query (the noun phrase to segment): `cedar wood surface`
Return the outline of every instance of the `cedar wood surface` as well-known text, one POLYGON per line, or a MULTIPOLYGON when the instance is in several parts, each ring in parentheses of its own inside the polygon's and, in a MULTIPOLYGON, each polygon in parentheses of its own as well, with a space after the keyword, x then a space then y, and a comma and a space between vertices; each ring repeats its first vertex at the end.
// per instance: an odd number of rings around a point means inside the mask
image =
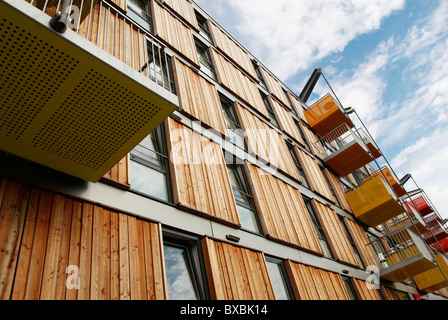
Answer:
POLYGON ((199 30, 199 26, 196 17, 193 6, 191 2, 187 0, 163 0, 163 1, 168 7, 172 9, 183 19, 188 23, 190 27, 197 31, 199 30))

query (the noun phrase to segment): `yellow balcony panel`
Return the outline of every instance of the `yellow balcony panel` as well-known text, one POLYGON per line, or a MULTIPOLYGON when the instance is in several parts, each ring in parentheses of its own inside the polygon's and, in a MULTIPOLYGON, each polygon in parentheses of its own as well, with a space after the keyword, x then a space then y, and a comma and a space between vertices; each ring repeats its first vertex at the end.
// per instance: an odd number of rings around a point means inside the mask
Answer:
POLYGON ((380 176, 376 176, 366 181, 361 187, 347 193, 346 197, 355 216, 357 218, 370 226, 375 227, 395 217, 404 212, 404 210, 396 200, 391 189, 383 180, 380 176))
POLYGON ((448 259, 441 254, 438 254, 435 258, 443 272, 443 274, 438 266, 430 270, 417 275, 413 277, 416 284, 420 290, 432 292, 443 288, 448 287, 448 283, 444 275, 445 274, 448 278, 448 259))
POLYGON ((335 172, 344 177, 358 169, 368 164, 373 161, 372 157, 371 157, 362 144, 355 140, 347 144, 324 159, 325 164, 335 171, 335 172))
POLYGON ((338 105, 330 94, 328 94, 305 111, 305 116, 309 124, 321 137, 326 135, 338 127, 345 123, 349 128, 353 128, 354 126, 352 122, 338 105))
POLYGON ((400 197, 404 196, 407 193, 404 189, 400 184, 398 180, 388 167, 383 167, 382 169, 371 175, 379 175, 383 178, 385 176, 397 196, 400 197))
POLYGON ((0 54, 0 150, 4 151, 86 180, 96 181, 117 163, 161 122, 175 110, 179 99, 173 94, 69 29, 63 34, 56 33, 48 25, 50 17, 25 1, 1 0, 0 5, 0 35, 3 47, 0 54))
POLYGON ((390 247, 387 256, 386 265, 380 272, 381 278, 394 282, 400 282, 406 279, 430 270, 437 266, 433 262, 433 258, 431 253, 421 238, 411 231, 407 229, 403 229, 390 235, 388 243, 391 245, 395 243, 395 247, 390 247))

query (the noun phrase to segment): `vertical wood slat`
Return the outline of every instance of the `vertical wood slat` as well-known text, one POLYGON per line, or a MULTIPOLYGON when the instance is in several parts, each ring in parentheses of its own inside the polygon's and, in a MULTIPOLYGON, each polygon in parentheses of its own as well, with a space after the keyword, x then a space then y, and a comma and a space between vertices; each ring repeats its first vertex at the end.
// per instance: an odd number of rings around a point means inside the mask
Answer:
POLYGON ((293 289, 296 299, 301 300, 349 300, 349 297, 342 280, 339 274, 327 271, 288 260, 285 264, 293 289))
POLYGON ((227 129, 218 93, 215 86, 196 73, 187 66, 174 57, 173 59, 173 64, 174 78, 176 86, 176 91, 178 95, 180 109, 188 113, 200 121, 217 130, 224 135, 228 136, 227 129))
POLYGON ((369 245, 370 242, 365 233, 363 227, 348 218, 344 218, 347 228, 358 250, 360 256, 363 262, 366 267, 371 265, 375 266, 379 266, 380 264, 377 256, 371 245, 369 245))
POLYGON ((381 288, 380 289, 386 301, 387 300, 398 300, 398 298, 393 289, 389 288, 390 287, 381 286, 381 288))
POLYGON ((307 123, 307 121, 304 112, 304 108, 303 108, 301 103, 300 102, 292 93, 288 91, 287 94, 291 102, 292 106, 301 120, 307 123))
POLYGON ((259 168, 246 162, 245 167, 247 174, 249 183, 260 218, 264 234, 276 240, 302 248, 322 255, 323 253, 316 233, 302 197, 298 190, 278 179, 266 173, 259 168))
POLYGON ((199 27, 194 10, 192 3, 188 0, 163 0, 163 1, 167 6, 175 11, 181 17, 182 17, 185 22, 191 27, 197 31, 199 31, 199 27))
POLYGON ((151 0, 151 8, 154 25, 153 26, 154 34, 168 44, 185 58, 187 59, 198 68, 200 67, 199 59, 195 43, 191 29, 189 28, 164 8, 155 0, 151 0))
POLYGON ((306 140, 307 140, 312 152, 315 156, 321 160, 323 160, 324 156, 326 153, 323 147, 320 143, 318 143, 319 138, 318 137, 309 127, 300 122, 299 125, 301 129, 304 134, 306 140))
POLYGON ((220 146, 172 119, 166 119, 168 152, 170 157, 170 168, 173 190, 174 203, 186 208, 190 208, 195 212, 208 218, 239 227, 240 222, 222 150, 220 146))
POLYGON ((248 151, 257 155, 268 162, 272 165, 286 173, 298 181, 300 181, 300 177, 297 171, 294 163, 283 136, 280 134, 239 104, 235 102, 235 109, 241 124, 242 129, 244 133, 248 148, 248 151))
POLYGON ((271 104, 279 122, 281 129, 289 136, 297 142, 303 145, 304 143, 303 139, 297 126, 294 122, 294 120, 291 115, 289 110, 288 110, 270 96, 268 98, 271 104))
POLYGON ((122 159, 104 175, 101 181, 125 189, 130 189, 130 155, 128 154, 122 159))
POLYGON ((366 282, 362 280, 353 278, 351 280, 355 291, 359 299, 364 300, 381 300, 381 298, 378 293, 376 289, 369 289, 366 282))
POLYGON ((261 96, 258 88, 255 82, 254 82, 221 55, 215 49, 211 48, 210 53, 212 59, 216 74, 219 83, 233 93, 242 100, 254 108, 268 119, 269 119, 269 115, 261 96))
POLYGON ((359 265, 355 255, 352 247, 341 225, 337 215, 333 210, 325 206, 319 202, 314 199, 311 202, 311 203, 321 224, 332 251, 336 259, 344 263, 357 267, 359 267, 359 265))
POLYGON ((290 109, 289 103, 288 102, 288 98, 286 97, 284 92, 280 84, 277 79, 273 78, 275 77, 263 67, 259 67, 267 87, 268 91, 286 107, 290 109))
POLYGON ((299 160, 301 163, 307 177, 307 179, 312 190, 318 193, 323 196, 327 199, 333 202, 333 196, 328 184, 327 180, 326 180, 324 175, 318 164, 313 158, 297 147, 295 147, 296 154, 298 155, 299 160))
POLYGON ((149 222, 82 201, 78 201, 53 192, 30 187, 11 181, 3 181, 0 188, 0 217, 1 239, 0 262, 2 282, 0 284, 1 299, 26 300, 77 300, 99 299, 103 300, 132 298, 137 299, 166 299, 166 285, 160 224, 149 222), (79 272, 73 270, 67 267, 75 267, 79 272))
POLYGON ((265 260, 262 253, 207 238, 202 239, 202 246, 204 254, 207 276, 209 283, 210 292, 212 300, 271 300, 275 299, 273 288, 270 280, 265 260))
POLYGON ((207 22, 213 42, 214 46, 217 48, 243 70, 253 79, 259 80, 258 78, 252 62, 250 58, 248 53, 242 48, 214 23, 209 19, 207 22))
POLYGON ((352 211, 346 197, 340 181, 337 175, 332 172, 327 168, 326 169, 325 167, 324 172, 328 179, 332 187, 341 206, 344 210, 351 213, 352 211))

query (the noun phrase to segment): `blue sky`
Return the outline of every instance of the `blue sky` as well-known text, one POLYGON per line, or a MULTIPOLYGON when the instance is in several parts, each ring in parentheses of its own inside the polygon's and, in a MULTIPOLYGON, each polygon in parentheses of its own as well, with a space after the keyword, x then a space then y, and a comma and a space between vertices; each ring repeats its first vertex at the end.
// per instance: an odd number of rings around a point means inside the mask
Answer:
MULTIPOLYGON (((399 178, 410 172, 418 185, 423 188, 441 215, 448 218, 448 131, 448 0, 278 0, 274 2, 270 0, 195 0, 198 4, 216 20, 294 92, 299 94, 314 68, 321 68, 344 107, 355 108, 399 178)), ((310 101, 330 91, 322 79, 318 84, 310 101)), ((408 190, 414 189, 415 185, 409 181, 406 185, 408 190)))

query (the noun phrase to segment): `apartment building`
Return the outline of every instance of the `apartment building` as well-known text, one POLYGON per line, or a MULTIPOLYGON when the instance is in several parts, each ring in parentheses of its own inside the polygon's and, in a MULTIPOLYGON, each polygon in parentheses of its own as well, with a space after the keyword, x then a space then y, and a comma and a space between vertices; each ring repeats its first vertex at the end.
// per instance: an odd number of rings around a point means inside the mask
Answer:
MULTIPOLYGON (((0 0, 0 93, 0 299, 11 300, 59 299, 78 300, 361 300, 448 299, 447 232, 443 220, 422 188, 408 188, 412 175, 398 179, 366 128, 355 127, 356 111, 344 109, 333 91, 309 106, 307 97, 291 90, 196 3, 188 0, 0 0)), ((308 83, 319 76, 318 69, 308 83)))

